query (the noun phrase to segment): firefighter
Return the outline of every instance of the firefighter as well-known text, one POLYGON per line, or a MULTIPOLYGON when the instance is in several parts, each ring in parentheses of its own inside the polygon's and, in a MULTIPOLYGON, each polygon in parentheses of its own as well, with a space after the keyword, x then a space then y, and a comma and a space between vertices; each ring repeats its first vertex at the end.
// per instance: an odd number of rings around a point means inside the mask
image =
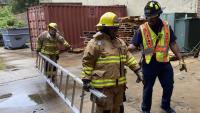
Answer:
POLYGON ((142 54, 143 58, 142 63, 142 70, 144 77, 143 98, 142 107, 141 105, 142 113, 150 113, 151 106, 152 102, 152 97, 153 87, 157 76, 163 89, 163 93, 161 103, 161 108, 167 113, 176 113, 174 109, 171 108, 170 103, 171 98, 173 90, 174 78, 173 69, 170 63, 169 58, 169 49, 173 50, 172 51, 176 56, 179 59, 180 67, 181 72, 183 70, 187 71, 186 65, 181 55, 178 47, 176 41, 176 37, 170 26, 166 21, 162 20, 159 18, 163 11, 162 10, 160 4, 156 1, 149 1, 146 5, 144 9, 145 14, 147 21, 146 23, 142 24, 136 33, 132 40, 131 44, 128 48, 137 47, 142 47, 142 54))
MULTIPOLYGON (((49 58, 56 63, 59 58, 59 51, 58 44, 62 44, 64 45, 66 49, 72 49, 70 45, 68 43, 58 32, 58 27, 56 23, 49 23, 48 26, 48 31, 45 31, 40 34, 37 41, 37 45, 36 49, 37 53, 41 52, 41 53, 49 58)), ((51 78, 53 82, 55 81, 56 77, 56 67, 53 67, 53 73, 51 73, 50 69, 52 68, 49 63, 45 62, 44 67, 45 65, 45 72, 49 78, 50 76, 53 78, 51 78)))
POLYGON ((129 51, 128 53, 127 47, 124 41, 116 37, 116 34, 118 30, 119 26, 119 20, 116 14, 115 14, 111 12, 106 12, 108 13, 103 14, 100 19, 99 22, 96 26, 97 26, 98 31, 89 42, 86 47, 84 53, 82 60, 83 70, 82 69, 82 74, 83 88, 87 91, 89 91, 89 88, 94 88, 98 90, 107 96, 107 98, 101 99, 93 99, 91 100, 96 102, 97 107, 96 109, 96 113, 119 113, 120 109, 120 105, 122 105, 123 99, 123 95, 125 91, 126 85, 125 69, 124 68, 125 64, 127 66, 137 74, 140 78, 141 81, 142 79, 142 73, 139 71, 140 69, 135 59, 129 51))

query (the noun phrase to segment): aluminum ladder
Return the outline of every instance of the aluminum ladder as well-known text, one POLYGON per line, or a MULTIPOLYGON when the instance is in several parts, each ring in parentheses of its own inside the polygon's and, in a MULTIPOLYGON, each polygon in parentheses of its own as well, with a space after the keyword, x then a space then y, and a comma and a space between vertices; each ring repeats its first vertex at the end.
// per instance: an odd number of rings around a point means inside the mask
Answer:
MULTIPOLYGON (((36 62, 36 66, 39 72, 46 80, 46 81, 51 87, 59 96, 69 107, 73 113, 83 113, 84 103, 85 92, 82 87, 83 84, 81 79, 77 76, 73 74, 69 71, 65 69, 47 57, 40 53, 37 55, 36 62), (51 79, 52 73, 54 69, 53 68, 57 69, 56 70, 57 78, 60 78, 55 82, 54 83, 51 79), (45 68, 46 62, 48 66, 48 70, 50 70, 50 73, 47 74, 45 70, 45 68), (77 103, 76 100, 77 100, 76 98, 80 99, 77 103), (70 92, 71 89, 71 94, 69 94, 70 92), (78 94, 75 93, 78 91, 78 94), (78 102, 78 106, 77 104, 78 102)), ((106 98, 106 96, 102 93, 97 90, 93 89, 90 89, 90 93, 92 93, 94 98, 106 98)), ((90 102, 91 107, 88 107, 92 109, 88 112, 86 113, 92 112, 90 113, 94 113, 95 109, 95 102, 93 101, 94 102, 90 102)))

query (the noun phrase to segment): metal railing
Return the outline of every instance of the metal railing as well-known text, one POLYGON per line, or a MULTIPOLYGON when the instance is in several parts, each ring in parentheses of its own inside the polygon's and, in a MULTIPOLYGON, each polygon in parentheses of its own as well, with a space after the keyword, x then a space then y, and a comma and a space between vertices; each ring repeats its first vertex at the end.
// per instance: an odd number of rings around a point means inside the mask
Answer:
MULTIPOLYGON (((82 87, 83 84, 81 79, 62 67, 47 57, 39 53, 37 56, 36 63, 36 67, 37 67, 40 74, 43 75, 47 82, 52 88, 60 97, 69 107, 74 113, 83 113, 84 98, 86 94, 82 87), (52 80, 53 75, 55 77, 54 73, 55 74, 57 79, 52 80)), ((90 93, 92 93, 93 94, 95 98, 106 98, 106 96, 102 93, 97 90, 93 89, 90 89, 90 93)), ((91 113, 94 113, 95 107, 95 105, 93 101, 92 103, 89 101, 91 104, 91 113)), ((88 108, 89 103, 88 105, 86 102, 87 106, 87 107, 84 108, 88 108)), ((90 113, 87 111, 86 109, 87 113, 90 113)))

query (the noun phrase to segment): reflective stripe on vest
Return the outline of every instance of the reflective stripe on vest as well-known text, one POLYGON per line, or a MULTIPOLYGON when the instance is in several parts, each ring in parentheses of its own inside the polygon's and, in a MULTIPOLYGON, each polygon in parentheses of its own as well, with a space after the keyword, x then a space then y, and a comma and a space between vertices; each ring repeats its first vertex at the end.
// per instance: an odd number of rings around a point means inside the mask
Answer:
POLYGON ((92 80, 91 82, 91 86, 95 88, 99 88, 108 87, 116 86, 117 84, 119 85, 127 84, 126 83, 126 79, 124 75, 122 78, 121 76, 118 80, 118 83, 117 82, 117 80, 109 79, 104 79, 92 80))
POLYGON ((143 43, 145 58, 146 63, 149 64, 151 60, 153 53, 156 53, 156 60, 159 62, 168 62, 169 60, 168 49, 169 51, 169 42, 170 38, 169 27, 167 23, 163 21, 163 27, 161 31, 161 32, 158 33, 158 36, 152 31, 147 22, 144 24, 140 26, 142 34, 143 39, 143 43), (159 37, 158 42, 156 47, 155 48, 157 38, 158 37, 159 37))

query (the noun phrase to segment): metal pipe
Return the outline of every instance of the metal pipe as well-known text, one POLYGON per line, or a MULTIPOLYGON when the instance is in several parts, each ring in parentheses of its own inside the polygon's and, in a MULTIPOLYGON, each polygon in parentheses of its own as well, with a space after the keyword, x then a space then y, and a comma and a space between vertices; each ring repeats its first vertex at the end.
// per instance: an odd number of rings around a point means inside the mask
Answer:
POLYGON ((93 100, 92 102, 92 106, 91 113, 94 113, 95 109, 94 111, 95 106, 95 102, 93 100))
POLYGON ((69 79, 69 75, 67 75, 65 87, 65 99, 67 96, 68 84, 69 79))
POLYGON ((41 56, 40 58, 38 54, 37 57, 37 58, 39 65, 38 63, 38 68, 41 69, 41 56))
POLYGON ((71 106, 73 106, 74 102, 75 93, 76 81, 74 79, 73 90, 72 97, 72 101, 71 106))
POLYGON ((61 93, 62 84, 63 72, 61 70, 60 82, 59 86, 59 90, 61 93))
POLYGON ((83 105, 84 98, 85 92, 83 88, 82 91, 81 96, 80 109, 80 113, 82 113, 83 105))

